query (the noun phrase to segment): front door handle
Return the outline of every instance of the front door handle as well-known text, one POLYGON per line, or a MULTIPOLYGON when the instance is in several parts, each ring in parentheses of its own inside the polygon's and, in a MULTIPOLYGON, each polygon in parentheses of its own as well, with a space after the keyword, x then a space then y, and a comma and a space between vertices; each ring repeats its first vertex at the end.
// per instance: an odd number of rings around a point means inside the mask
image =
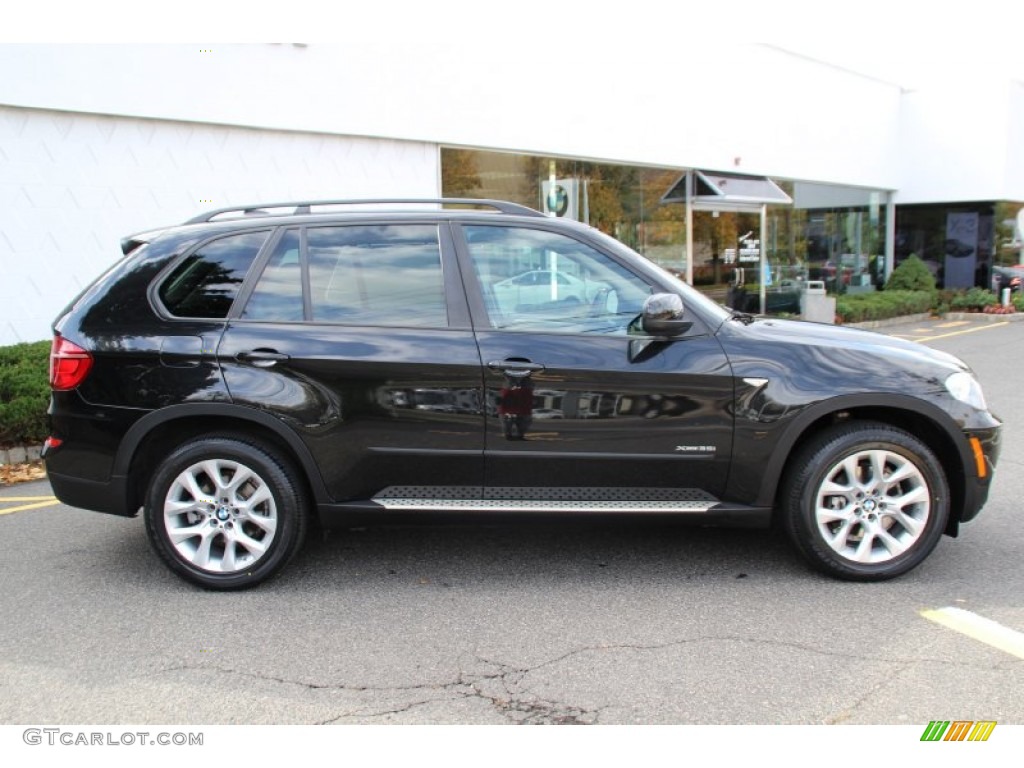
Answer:
POLYGON ((235 355, 235 359, 240 362, 248 362, 257 367, 266 368, 272 367, 279 362, 288 360, 290 356, 286 354, 277 352, 276 350, 260 348, 252 350, 242 351, 235 355))
POLYGON ((491 370, 501 372, 512 379, 525 378, 536 372, 545 371, 545 366, 541 364, 531 362, 526 360, 510 359, 505 360, 488 362, 487 367, 491 370))

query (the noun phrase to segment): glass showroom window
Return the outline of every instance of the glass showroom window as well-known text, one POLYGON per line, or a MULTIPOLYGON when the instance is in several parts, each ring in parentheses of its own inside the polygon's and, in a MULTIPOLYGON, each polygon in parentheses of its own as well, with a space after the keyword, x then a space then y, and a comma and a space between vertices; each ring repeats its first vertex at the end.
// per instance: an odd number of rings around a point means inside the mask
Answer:
MULTIPOLYGON (((771 313, 799 313, 800 297, 805 280, 822 280, 832 293, 873 290, 884 282, 885 207, 886 191, 775 180, 794 201, 792 205, 769 206, 765 244, 760 244, 760 221, 758 213, 695 211, 693 219, 693 283, 723 304, 736 300, 748 309, 760 290, 760 248, 765 249, 769 295, 766 309, 771 313)), ((661 201, 686 169, 650 168, 528 155, 444 148, 441 154, 443 195, 503 199, 585 222, 629 245, 643 255, 681 277, 686 275, 686 205, 661 201)))
POLYGON ((442 148, 442 194, 447 197, 480 197, 507 200, 589 224, 625 243, 658 264, 685 275, 685 210, 683 206, 661 204, 660 199, 679 175, 680 169, 649 168, 528 155, 442 148))

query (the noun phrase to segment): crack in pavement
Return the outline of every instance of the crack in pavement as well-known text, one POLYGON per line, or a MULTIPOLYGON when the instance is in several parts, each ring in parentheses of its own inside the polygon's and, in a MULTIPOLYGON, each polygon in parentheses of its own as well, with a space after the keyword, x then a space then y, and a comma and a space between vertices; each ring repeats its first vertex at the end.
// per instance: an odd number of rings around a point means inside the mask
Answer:
MULTIPOLYGON (((155 674, 189 671, 215 672, 297 687, 312 691, 336 691, 357 694, 381 694, 394 696, 419 692, 432 692, 431 696, 384 707, 368 703, 356 706, 320 723, 327 724, 359 718, 383 718, 401 714, 429 704, 457 698, 487 702, 499 715, 514 723, 595 724, 608 705, 590 708, 554 701, 536 696, 523 683, 525 676, 582 655, 599 652, 634 651, 641 652, 660 651, 706 642, 728 642, 789 649, 849 661, 851 654, 838 650, 825 650, 803 643, 734 636, 703 636, 653 644, 625 643, 584 646, 529 666, 517 666, 477 656, 473 660, 491 670, 472 673, 460 669, 455 680, 385 686, 357 685, 342 683, 319 683, 212 665, 175 665, 158 670, 155 674)), ((889 658, 872 657, 870 661, 897 665, 896 675, 902 674, 914 664, 928 663, 960 668, 997 670, 1020 661, 983 664, 929 657, 889 658)), ((847 719, 869 698, 887 684, 881 683, 865 693, 846 709, 827 719, 825 723, 839 723, 847 719)))
POLYGON ((425 705, 446 700, 451 696, 467 699, 478 699, 491 705, 494 710, 512 722, 526 724, 592 724, 597 722, 600 709, 589 710, 585 708, 539 698, 520 688, 521 679, 534 668, 521 668, 477 657, 476 662, 493 667, 495 672, 474 674, 461 670, 454 681, 391 686, 379 686, 340 684, 322 684, 212 665, 177 665, 159 670, 160 674, 182 671, 216 672, 222 674, 293 686, 312 691, 335 691, 362 694, 366 693, 395 694, 422 692, 444 693, 383 709, 367 704, 349 709, 334 717, 323 720, 318 724, 331 724, 355 718, 380 718, 400 714, 425 705), (487 685, 496 683, 500 685, 501 691, 487 692, 487 685))
POLYGON ((826 718, 823 722, 827 725, 840 724, 848 720, 872 697, 884 689, 895 685, 898 677, 913 667, 914 662, 904 662, 899 664, 894 674, 879 682, 870 689, 866 691, 850 705, 841 711, 826 718))
POLYGON ((710 642, 732 642, 766 646, 770 648, 786 648, 813 653, 820 656, 847 659, 854 658, 898 664, 911 663, 933 663, 962 668, 974 668, 988 670, 995 670, 1022 663, 1012 660, 990 664, 983 664, 949 660, 944 658, 913 657, 907 658, 887 658, 859 656, 840 650, 824 650, 808 644, 786 641, 730 636, 701 636, 701 637, 670 641, 656 644, 606 644, 587 646, 572 650, 526 669, 522 669, 523 673, 533 672, 585 653, 610 650, 658 651, 691 644, 710 642))
POLYGON ((363 712, 358 710, 344 713, 340 715, 315 723, 318 725, 326 725, 335 724, 348 718, 355 717, 367 717, 372 718, 385 717, 404 713, 421 706, 432 703, 436 701, 443 701, 443 698, 433 698, 420 701, 412 702, 404 706, 391 709, 374 712, 363 712))
MULTIPOLYGON (((438 686, 425 685, 414 688, 442 690, 447 694, 468 700, 473 699, 487 703, 499 714, 515 724, 597 724, 601 708, 592 710, 536 697, 521 687, 522 678, 532 670, 476 657, 477 662, 495 668, 495 672, 472 674, 462 670, 455 681, 438 686), (501 690, 488 692, 486 687, 497 684, 501 690)), ((408 703, 400 707, 384 710, 362 708, 346 712, 324 723, 333 723, 352 718, 374 718, 387 717, 407 712, 415 708, 439 701, 445 701, 444 697, 433 697, 408 703)), ((407 686, 387 691, 410 690, 407 686)))

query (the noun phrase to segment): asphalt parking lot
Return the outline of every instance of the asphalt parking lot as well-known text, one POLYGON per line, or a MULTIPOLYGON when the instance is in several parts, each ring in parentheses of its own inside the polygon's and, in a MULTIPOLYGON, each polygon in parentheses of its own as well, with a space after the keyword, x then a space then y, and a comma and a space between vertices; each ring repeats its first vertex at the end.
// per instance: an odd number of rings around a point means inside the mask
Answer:
POLYGON ((1024 418, 1016 406, 1024 373, 1024 323, 923 321, 883 329, 962 356, 979 374, 992 409, 1006 422, 1002 457, 988 506, 957 540, 944 539, 930 559, 906 577, 880 584, 846 584, 810 573, 778 535, 759 531, 705 530, 651 521, 630 528, 595 520, 515 526, 368 528, 317 538, 281 577, 251 592, 206 593, 173 577, 148 548, 142 523, 66 508, 54 500, 45 481, 0 488, 0 648, 0 723, 414 723, 925 724, 937 718, 1024 724, 1024 649, 1012 642, 1024 632, 1023 545, 1018 474, 1024 467, 1024 418), (965 614, 987 620, 991 634, 965 632, 965 614))

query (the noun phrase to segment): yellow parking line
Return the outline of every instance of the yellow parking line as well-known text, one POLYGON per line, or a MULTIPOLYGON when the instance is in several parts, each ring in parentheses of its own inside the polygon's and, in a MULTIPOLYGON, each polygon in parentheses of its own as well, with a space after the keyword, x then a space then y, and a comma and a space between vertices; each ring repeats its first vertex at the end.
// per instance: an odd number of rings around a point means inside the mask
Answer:
POLYGON ((9 502, 25 502, 49 500, 56 498, 51 495, 36 495, 34 496, 0 496, 0 503, 9 502))
POLYGON ((945 328, 956 327, 970 324, 970 321, 966 320, 961 320, 957 321, 951 321, 939 324, 934 327, 941 328, 945 328))
POLYGON ((983 326, 974 327, 966 329, 924 338, 915 338, 914 340, 920 342, 925 342, 961 335, 997 328, 1009 325, 1009 321, 1002 321, 983 326))
POLYGON ((17 512, 53 506, 60 504, 60 503, 54 496, 47 499, 30 504, 26 504, 10 508, 0 509, 0 516, 17 512))
POLYGON ((941 609, 921 611, 920 616, 1024 660, 1024 633, 1011 629, 991 620, 965 610, 953 607, 946 607, 941 609))

